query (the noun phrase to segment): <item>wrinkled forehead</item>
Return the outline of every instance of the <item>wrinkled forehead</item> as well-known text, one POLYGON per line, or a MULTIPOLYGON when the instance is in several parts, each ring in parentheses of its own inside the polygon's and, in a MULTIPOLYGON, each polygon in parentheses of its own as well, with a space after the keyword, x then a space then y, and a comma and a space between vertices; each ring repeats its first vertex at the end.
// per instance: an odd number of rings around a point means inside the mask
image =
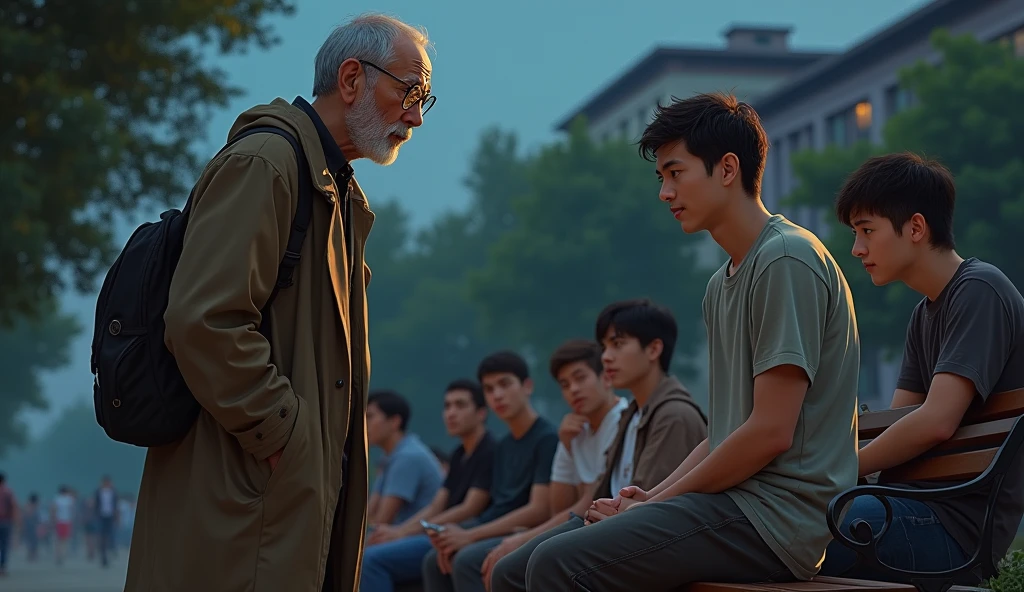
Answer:
POLYGON ((429 88, 431 82, 432 64, 425 48, 409 39, 405 38, 395 43, 395 58, 393 62, 394 74, 409 84, 421 84, 429 88))

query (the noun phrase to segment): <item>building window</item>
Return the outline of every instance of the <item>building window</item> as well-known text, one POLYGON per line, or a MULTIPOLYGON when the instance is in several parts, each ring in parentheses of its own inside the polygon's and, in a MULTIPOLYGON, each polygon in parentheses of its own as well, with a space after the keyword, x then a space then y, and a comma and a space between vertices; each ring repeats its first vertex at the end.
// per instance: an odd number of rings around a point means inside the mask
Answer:
POLYGON ((872 122, 872 106, 870 102, 866 101, 862 101, 855 105, 854 110, 855 121, 858 132, 863 132, 869 130, 872 122))
POLYGON ((828 144, 835 144, 840 146, 844 146, 848 144, 847 131, 847 112, 842 112, 829 117, 826 121, 827 135, 827 140, 828 144))
POLYGON ((886 116, 891 117, 905 110, 913 104, 913 100, 912 93, 908 90, 903 88, 898 85, 894 85, 885 90, 886 108, 886 116))
POLYGON ((842 146, 847 146, 861 140, 869 138, 872 122, 873 109, 869 101, 865 100, 857 103, 848 108, 834 114, 826 119, 826 143, 842 146))

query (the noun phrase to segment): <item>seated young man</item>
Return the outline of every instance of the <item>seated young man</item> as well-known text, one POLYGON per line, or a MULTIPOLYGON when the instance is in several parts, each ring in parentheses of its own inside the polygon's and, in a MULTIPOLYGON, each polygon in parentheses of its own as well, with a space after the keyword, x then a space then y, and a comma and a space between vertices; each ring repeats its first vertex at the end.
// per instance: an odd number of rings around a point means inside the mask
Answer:
POLYGON ((682 383, 668 373, 677 335, 677 326, 670 311, 647 300, 633 300, 611 304, 599 315, 595 331, 604 345, 603 355, 597 348, 598 363, 582 367, 578 364, 564 367, 558 376, 565 395, 575 374, 578 381, 597 382, 603 368, 605 378, 616 388, 627 390, 632 394, 632 400, 619 417, 611 447, 601 460, 600 477, 582 488, 583 493, 569 511, 557 510, 547 522, 531 530, 511 536, 494 550, 485 562, 483 576, 485 584, 492 581, 491 571, 499 568, 506 573, 524 573, 532 551, 544 541, 558 534, 584 526, 581 517, 596 499, 611 496, 627 484, 649 489, 663 480, 707 437, 706 419, 682 383), (593 374, 579 376, 580 371, 593 374))
POLYGON ((497 568, 491 582, 493 591, 530 590, 668 591, 699 580, 747 583, 811 578, 816 572, 831 536, 824 517, 830 499, 857 483, 857 391, 859 344, 851 294, 839 267, 815 235, 766 210, 758 195, 769 142, 754 109, 730 96, 703 94, 662 107, 641 137, 641 153, 655 159, 661 199, 686 233, 707 230, 729 257, 709 281, 703 304, 709 351, 709 435, 670 476, 650 490, 628 485, 615 498, 598 500, 585 516, 591 524, 547 539, 531 554, 526 570, 514 573, 497 568))
POLYGON ((485 557, 505 537, 518 529, 531 528, 547 519, 550 514, 549 487, 552 463, 558 443, 557 429, 534 410, 530 403, 533 386, 525 360, 513 352, 497 352, 481 361, 477 374, 489 407, 509 427, 509 433, 498 442, 495 449, 491 493, 491 505, 475 519, 461 524, 445 521, 443 533, 429 533, 434 547, 423 559, 422 574, 425 592, 478 590, 482 588, 480 570, 485 557))
MULTIPOLYGON (((981 406, 991 395, 1024 388, 1024 298, 1000 269, 974 258, 965 260, 956 253, 953 235, 955 188, 951 174, 943 166, 910 154, 893 154, 870 159, 853 173, 837 197, 836 212, 840 220, 854 229, 853 255, 861 260, 874 285, 880 286, 899 281, 924 296, 910 318, 900 374, 891 408, 919 405, 859 451, 859 474, 865 476, 908 462, 953 436, 971 405, 981 406)), ((890 497, 900 537, 885 536, 877 549, 884 564, 908 570, 941 571, 960 567, 976 552, 986 509, 988 490, 969 495, 928 502, 890 497)), ((1012 543, 1024 510, 1019 464, 1008 477, 994 509, 993 558, 1002 558, 1012 543)), ((822 573, 854 577, 885 578, 855 565, 857 554, 837 541, 829 545, 822 573)), ((857 518, 868 520, 876 534, 884 522, 885 510, 876 498, 860 497, 849 506, 842 527, 845 533, 857 518)))
POLYGON ((552 377, 557 381, 565 401, 572 410, 563 417, 558 431, 559 443, 552 466, 550 488, 550 505, 552 514, 561 514, 580 502, 586 490, 594 485, 602 470, 607 449, 613 443, 621 413, 628 405, 627 401, 617 396, 609 383, 602 375, 601 348, 596 342, 584 340, 571 340, 561 345, 550 358, 549 366, 552 377))
POLYGON ((379 525, 368 538, 361 571, 361 589, 367 592, 390 592, 399 584, 411 584, 421 581, 421 567, 423 558, 433 547, 419 520, 438 523, 467 521, 477 516, 489 505, 495 441, 486 428, 487 408, 482 388, 472 380, 460 379, 449 384, 445 391, 443 418, 448 434, 459 439, 461 443, 452 454, 450 470, 444 483, 429 505, 397 526, 379 525))
POLYGON ((366 415, 368 444, 381 448, 386 453, 380 464, 380 472, 374 484, 368 504, 368 524, 375 527, 405 521, 432 501, 444 479, 440 464, 429 448, 414 434, 405 433, 411 413, 410 406, 404 397, 392 391, 382 390, 369 394, 366 415))

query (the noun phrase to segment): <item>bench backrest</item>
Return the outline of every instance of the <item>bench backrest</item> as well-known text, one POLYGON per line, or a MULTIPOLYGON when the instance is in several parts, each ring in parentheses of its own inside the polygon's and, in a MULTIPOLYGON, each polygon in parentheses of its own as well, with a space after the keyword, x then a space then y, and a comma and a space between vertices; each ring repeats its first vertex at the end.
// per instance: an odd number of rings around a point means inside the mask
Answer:
MULTIPOLYGON (((1013 391, 991 395, 984 406, 969 410, 954 436, 925 455, 903 465, 884 471, 879 477, 879 483, 903 483, 911 481, 963 481, 976 477, 987 469, 1018 418, 1024 414, 1024 388, 1013 391)), ((864 413, 859 416, 859 438, 861 447, 918 406, 912 406, 888 410, 864 413)))

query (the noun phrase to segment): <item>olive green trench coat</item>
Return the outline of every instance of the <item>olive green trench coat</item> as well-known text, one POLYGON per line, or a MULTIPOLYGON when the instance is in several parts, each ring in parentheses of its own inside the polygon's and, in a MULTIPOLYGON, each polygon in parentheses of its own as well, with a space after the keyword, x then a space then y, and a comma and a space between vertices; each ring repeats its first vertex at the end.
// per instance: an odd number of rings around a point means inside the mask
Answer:
POLYGON ((313 189, 313 215, 291 287, 280 291, 271 309, 272 345, 258 331, 260 311, 272 291, 297 204, 299 167, 290 143, 275 134, 258 134, 242 139, 210 162, 198 182, 182 253, 170 290, 165 340, 192 392, 204 408, 191 432, 178 444, 148 449, 140 491, 125 591, 137 592, 352 592, 358 581, 366 517, 367 453, 364 415, 370 368, 367 333, 366 289, 370 276, 362 250, 375 218, 357 184, 336 187, 314 125, 302 110, 281 99, 244 112, 231 128, 231 136, 251 126, 270 125, 286 129, 299 139, 308 159, 313 189), (350 270, 342 208, 346 190, 352 198, 352 266, 350 270), (283 453, 273 472, 267 458, 280 449, 283 453))

